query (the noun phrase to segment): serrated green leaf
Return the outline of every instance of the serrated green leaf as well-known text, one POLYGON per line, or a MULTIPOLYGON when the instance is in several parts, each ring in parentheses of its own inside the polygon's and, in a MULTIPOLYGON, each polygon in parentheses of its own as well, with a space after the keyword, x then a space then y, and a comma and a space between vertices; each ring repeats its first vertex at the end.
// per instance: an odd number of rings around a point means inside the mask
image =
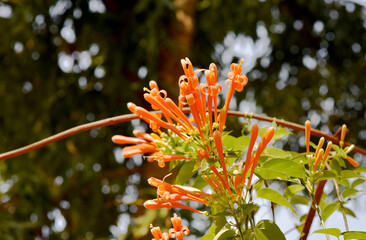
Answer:
POLYGON ((266 148, 263 153, 263 154, 272 156, 274 158, 287 158, 291 157, 292 153, 291 152, 280 149, 274 148, 266 148))
POLYGON ((366 232, 360 231, 350 231, 348 232, 343 232, 342 234, 344 238, 344 240, 357 239, 366 239, 366 232))
POLYGON ((266 179, 287 180, 290 177, 286 174, 282 172, 272 169, 260 167, 256 167, 255 169, 255 173, 261 177, 261 178, 266 179))
POLYGON ((292 206, 290 202, 278 192, 272 189, 268 188, 263 188, 257 191, 257 197, 266 199, 274 203, 279 204, 285 206, 289 208, 296 214, 296 213, 292 206))
POLYGON ((316 233, 328 234, 329 235, 336 236, 338 239, 341 234, 341 231, 337 228, 328 228, 326 229, 320 229, 313 232, 313 234, 316 233))
POLYGON ((353 188, 359 185, 364 183, 366 180, 362 178, 359 178, 357 179, 353 182, 351 186, 353 187, 351 188, 353 188))
POLYGON ((340 204, 339 202, 335 202, 333 203, 332 203, 326 206, 322 214, 324 220, 325 222, 327 218, 332 214, 339 208, 340 204))
POLYGON ((286 174, 287 175, 291 177, 301 178, 302 179, 306 178, 306 174, 302 166, 299 164, 293 161, 281 158, 276 158, 268 160, 264 163, 262 167, 269 169, 275 170, 286 174))
POLYGON ((292 198, 295 194, 303 190, 304 188, 303 186, 298 184, 293 184, 295 185, 291 185, 286 188, 284 192, 284 196, 288 198, 292 198))
POLYGON ((340 174, 342 179, 346 179, 351 178, 362 177, 359 174, 354 171, 348 170, 342 170, 340 174))
MULTIPOLYGON (((260 230, 263 235, 268 239, 285 240, 286 240, 285 236, 284 235, 280 229, 273 221, 269 220, 260 220, 255 227, 255 229, 260 230)), ((262 239, 264 238, 259 238, 262 239)))
POLYGON ((196 172, 194 171, 195 161, 187 161, 181 166, 175 180, 175 184, 179 185, 183 185, 187 183, 196 172))
POLYGON ((346 198, 354 194, 359 192, 359 191, 353 188, 349 188, 345 189, 342 193, 342 195, 345 199, 346 198))
POLYGON ((297 204, 308 205, 310 200, 304 196, 298 195, 296 195, 292 197, 290 201, 293 204, 297 204))

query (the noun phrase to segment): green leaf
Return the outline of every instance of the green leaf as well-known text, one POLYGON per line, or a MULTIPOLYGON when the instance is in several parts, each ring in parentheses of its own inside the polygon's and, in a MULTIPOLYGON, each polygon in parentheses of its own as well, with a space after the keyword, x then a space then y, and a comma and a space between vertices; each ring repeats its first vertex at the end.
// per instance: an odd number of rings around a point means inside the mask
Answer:
POLYGON ((356 172, 362 173, 366 173, 366 166, 361 166, 356 168, 353 170, 356 172))
POLYGON ((352 188, 353 188, 365 182, 366 180, 361 178, 359 178, 355 180, 352 184, 352 188))
POLYGON ((215 236, 215 232, 217 227, 216 226, 214 223, 212 223, 210 228, 209 229, 208 233, 201 238, 201 240, 210 240, 214 238, 215 236))
POLYGON ((199 174, 195 179, 193 184, 192 187, 199 189, 203 189, 204 187, 208 185, 208 184, 199 174))
POLYGON ((226 149, 231 149, 235 146, 236 138, 230 135, 227 135, 222 138, 223 145, 224 145, 226 149))
POLYGON ((276 127, 275 132, 273 138, 275 140, 279 139, 292 134, 293 133, 289 131, 282 127, 276 127))
POLYGON ((236 211, 238 213, 239 213, 243 214, 243 217, 253 214, 255 214, 259 208, 259 206, 252 203, 248 203, 250 204, 244 204, 240 205, 236 211))
POLYGON ((366 239, 366 232, 360 231, 351 231, 349 232, 343 232, 342 234, 344 238, 344 240, 355 239, 366 239))
POLYGON ((176 178, 175 183, 175 184, 179 185, 183 185, 187 183, 196 172, 194 170, 193 172, 196 161, 187 161, 181 166, 176 178))
POLYGON ((261 178, 266 179, 270 179, 285 180, 289 179, 289 176, 286 174, 282 172, 272 169, 260 167, 256 167, 255 169, 255 173, 259 175, 261 178))
POLYGON ((325 170, 322 172, 323 174, 319 179, 318 177, 317 182, 324 180, 331 179, 333 178, 336 179, 338 175, 337 176, 337 172, 333 170, 325 170))
POLYGON ((214 240, 225 240, 236 235, 235 231, 230 228, 230 225, 227 225, 219 231, 215 236, 213 239, 214 240))
POLYGON ((206 170, 216 163, 216 161, 214 159, 210 158, 206 158, 202 160, 201 163, 201 170, 204 171, 206 170))
POLYGON ((293 184, 295 185, 291 185, 286 188, 284 192, 284 196, 288 198, 292 198, 295 194, 303 190, 304 188, 303 186, 298 184, 293 184))
POLYGON ((343 208, 346 214, 351 216, 355 218, 356 218, 356 216, 354 212, 350 209, 348 208, 343 206, 343 208))
POLYGON ((299 204, 308 205, 310 200, 306 197, 304 196, 296 195, 292 197, 290 201, 293 204, 299 204))
POLYGON ((289 208, 296 214, 296 213, 289 201, 278 192, 272 189, 268 188, 263 188, 257 191, 257 197, 266 199, 274 203, 279 204, 285 206, 289 208))
POLYGON ((226 215, 222 215, 217 217, 213 217, 214 224, 216 225, 215 236, 227 223, 226 216, 230 215, 229 214, 229 213, 224 214, 226 215))
POLYGON ((334 236, 336 236, 338 239, 341 234, 341 231, 337 228, 328 228, 326 229, 320 229, 316 231, 312 232, 315 233, 319 233, 326 234, 334 236))
POLYGON ((233 148, 234 151, 244 151, 247 147, 248 146, 249 146, 250 141, 250 137, 246 136, 241 136, 237 138, 236 138, 233 148))
POLYGON ((291 157, 292 153, 291 152, 280 149, 274 148, 266 148, 263 153, 263 154, 272 156, 274 158, 287 158, 291 157))
POLYGON ((335 211, 339 208, 340 204, 339 202, 335 202, 333 203, 332 203, 326 206, 322 214, 324 221, 327 221, 325 220, 335 212, 333 211, 335 211))
POLYGON ((303 179, 306 178, 306 174, 302 166, 298 163, 290 160, 279 158, 274 158, 276 159, 272 159, 265 162, 262 167, 267 168, 281 172, 282 172, 289 176, 303 179))
MULTIPOLYGON (((291 134, 292 134, 291 132, 282 127, 278 126, 276 126, 274 135, 272 139, 275 140, 282 138, 291 134)), ((258 132, 258 135, 262 137, 263 137, 265 133, 268 128, 266 127, 264 128, 260 128, 258 132)))
MULTIPOLYGON (((268 239, 285 240, 286 240, 285 236, 284 235, 280 229, 273 221, 269 220, 262 220, 254 227, 258 230, 268 239)), ((261 237, 260 239, 262 239, 261 237)))
POLYGON ((342 196, 345 198, 346 198, 354 194, 359 192, 360 191, 353 188, 348 188, 346 189, 342 192, 342 196))
POLYGON ((348 170, 342 170, 340 174, 342 179, 354 178, 359 177, 363 177, 361 176, 354 171, 348 170))

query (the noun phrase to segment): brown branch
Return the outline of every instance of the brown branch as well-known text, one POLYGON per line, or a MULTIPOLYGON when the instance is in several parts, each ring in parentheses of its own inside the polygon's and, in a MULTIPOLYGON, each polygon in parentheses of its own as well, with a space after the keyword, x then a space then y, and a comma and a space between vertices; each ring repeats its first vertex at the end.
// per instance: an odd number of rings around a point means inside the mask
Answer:
POLYGON ((18 156, 34 150, 45 146, 51 143, 58 141, 76 134, 82 132, 97 128, 103 127, 133 120, 138 118, 138 116, 134 114, 127 114, 124 115, 113 117, 77 126, 49 137, 29 145, 1 154, 0 155, 0 161, 18 156))
MULTIPOLYGON (((126 114, 128 115, 123 115, 109 118, 94 122, 78 126, 67 130, 34 143, 21 148, 17 149, 4 153, 0 154, 0 161, 18 156, 34 150, 45 146, 51 143, 61 140, 65 138, 76 134, 82 132, 97 128, 103 127, 133 120, 140 118, 134 114, 126 114)), ((243 113, 236 111, 228 111, 228 115, 232 116, 248 118, 253 118, 262 121, 272 122, 275 121, 277 125, 287 127, 299 131, 306 131, 303 125, 298 124, 261 115, 248 113, 243 113)), ((332 135, 324 133, 316 129, 312 129, 311 133, 316 136, 323 137, 326 139, 331 141, 336 144, 339 144, 339 139, 332 135)), ((366 150, 358 147, 355 147, 353 151, 362 154, 366 157, 366 150)), ((183 109, 183 113, 188 113, 191 111, 187 108, 183 109)), ((348 146, 352 144, 345 142, 344 145, 348 146)))
MULTIPOLYGON (((304 125, 302 125, 274 118, 261 115, 249 113, 243 113, 236 111, 230 111, 229 110, 228 115, 247 118, 253 118, 262 121, 272 122, 275 121, 277 125, 293 129, 294 130, 301 131, 305 132, 305 128, 304 125)), ((327 140, 332 141, 332 143, 339 145, 339 140, 340 142, 339 136, 325 133, 317 129, 312 128, 311 131, 311 135, 314 135, 319 137, 323 137, 327 140)), ((365 149, 355 146, 353 150, 355 152, 362 154, 362 155, 366 156, 366 149, 365 149)), ((346 147, 351 145, 350 143, 346 142, 344 142, 344 146, 346 147)))

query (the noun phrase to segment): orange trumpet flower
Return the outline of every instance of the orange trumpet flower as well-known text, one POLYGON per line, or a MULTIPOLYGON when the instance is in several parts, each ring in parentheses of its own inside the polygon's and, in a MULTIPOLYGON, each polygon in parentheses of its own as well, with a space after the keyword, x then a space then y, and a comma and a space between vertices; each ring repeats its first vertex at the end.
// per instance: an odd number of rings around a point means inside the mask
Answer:
POLYGON ((308 119, 305 123, 305 129, 306 145, 307 152, 308 156, 310 152, 309 144, 310 142, 311 130, 311 123, 308 119))
POLYGON ((188 227, 186 226, 182 226, 181 219, 181 218, 177 216, 178 215, 174 213, 174 217, 172 218, 171 219, 173 226, 173 228, 169 229, 169 237, 171 238, 175 238, 178 240, 183 240, 184 236, 185 236, 189 235, 190 231, 188 227))
POLYGON ((251 173, 249 177, 248 183, 247 187, 249 188, 250 187, 252 178, 254 173, 254 170, 257 164, 259 158, 265 148, 269 142, 270 142, 274 135, 275 130, 273 127, 269 127, 266 131, 259 145, 256 153, 253 160, 250 162, 252 162, 252 166, 251 173))
POLYGON ((195 212, 200 214, 205 215, 205 212, 203 212, 188 206, 183 204, 179 202, 173 202, 164 200, 152 199, 154 200, 149 200, 145 201, 144 206, 144 207, 148 209, 152 209, 169 208, 167 209, 175 208, 179 208, 184 209, 195 212))
POLYGON ((228 179, 226 166, 225 159, 223 153, 223 147, 222 143, 221 134, 220 132, 216 130, 213 135, 214 140, 216 145, 216 147, 220 160, 220 162, 222 166, 225 179, 225 186, 230 194, 232 193, 229 184, 228 179))
POLYGON ((154 237, 152 240, 168 240, 169 238, 169 234, 167 233, 161 233, 160 227, 152 227, 150 231, 151 231, 151 232, 154 237))
POLYGON ((189 160, 193 159, 190 157, 179 155, 164 155, 162 151, 158 151, 160 152, 156 152, 151 155, 145 158, 149 159, 149 161, 157 161, 160 168, 161 167, 165 167, 165 162, 167 162, 175 160, 189 160))

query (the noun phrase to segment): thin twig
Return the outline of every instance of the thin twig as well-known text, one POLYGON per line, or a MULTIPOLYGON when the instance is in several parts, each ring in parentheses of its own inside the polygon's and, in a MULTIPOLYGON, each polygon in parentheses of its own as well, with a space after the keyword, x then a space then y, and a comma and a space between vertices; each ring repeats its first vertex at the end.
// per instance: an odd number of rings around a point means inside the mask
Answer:
MULTIPOLYGON (((127 114, 125 115, 117 116, 77 126, 44 139, 29 145, 7 152, 0 154, 0 161, 18 156, 29 152, 45 146, 51 143, 58 141, 76 134, 82 132, 97 128, 103 127, 120 123, 134 120, 140 118, 134 114, 127 114)), ((275 121, 277 125, 287 127, 299 131, 305 131, 305 127, 302 125, 257 114, 247 113, 243 113, 236 111, 228 111, 227 115, 232 116, 248 118, 253 118, 262 121, 272 122, 275 121)), ((316 129, 311 130, 312 135, 319 136, 331 141, 336 144, 340 143, 339 142, 339 138, 329 134, 327 134, 316 129)), ((366 150, 358 147, 355 147, 353 151, 361 154, 366 156, 366 150)), ((190 112, 189 107, 182 110, 185 114, 190 112)), ((345 142, 343 146, 348 146, 352 144, 345 142)))
POLYGON ((337 196, 339 200, 340 204, 341 211, 343 216, 344 223, 345 225, 346 231, 349 231, 348 223, 345 211, 343 204, 343 199, 339 189, 339 186, 336 180, 334 179, 333 178, 333 183, 336 189, 337 196))

